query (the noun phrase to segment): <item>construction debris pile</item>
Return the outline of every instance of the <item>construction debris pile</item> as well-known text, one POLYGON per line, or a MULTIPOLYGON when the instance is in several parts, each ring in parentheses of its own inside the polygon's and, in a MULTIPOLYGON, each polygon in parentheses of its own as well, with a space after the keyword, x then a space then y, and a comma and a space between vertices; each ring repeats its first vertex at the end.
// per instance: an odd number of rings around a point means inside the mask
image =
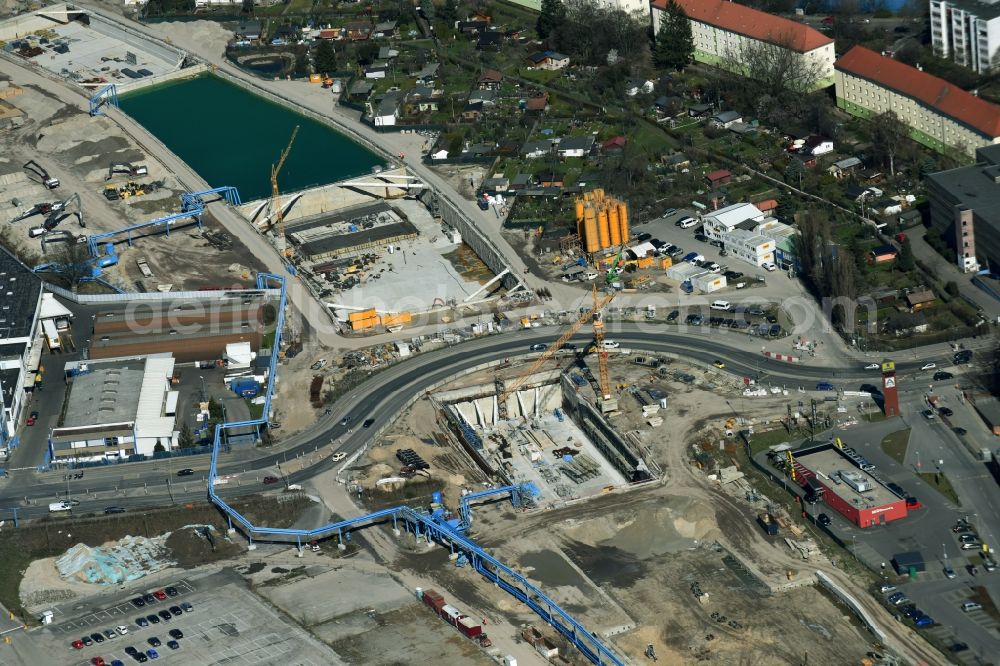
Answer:
POLYGON ((168 534, 153 538, 127 536, 119 540, 100 547, 91 547, 81 543, 72 547, 62 556, 56 560, 55 565, 61 577, 101 585, 115 585, 138 579, 173 565, 172 561, 168 559, 169 551, 165 545, 168 534))

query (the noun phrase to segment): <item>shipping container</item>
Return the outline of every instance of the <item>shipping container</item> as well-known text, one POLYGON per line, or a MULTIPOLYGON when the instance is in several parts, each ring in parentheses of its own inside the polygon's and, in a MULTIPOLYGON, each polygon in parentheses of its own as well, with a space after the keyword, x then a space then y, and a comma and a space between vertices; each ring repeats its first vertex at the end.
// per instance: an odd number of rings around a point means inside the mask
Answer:
POLYGON ((440 610, 441 617, 452 625, 457 626, 459 619, 464 616, 457 608, 446 604, 440 610))
POLYGON ((370 319, 378 317, 375 310, 376 309, 373 308, 365 310, 356 312, 351 312, 349 315, 349 321, 354 322, 360 320, 365 320, 370 319))
POLYGON ((482 628, 480 624, 468 617, 463 617, 459 619, 457 626, 460 632, 468 638, 473 638, 480 635, 482 632, 482 628))

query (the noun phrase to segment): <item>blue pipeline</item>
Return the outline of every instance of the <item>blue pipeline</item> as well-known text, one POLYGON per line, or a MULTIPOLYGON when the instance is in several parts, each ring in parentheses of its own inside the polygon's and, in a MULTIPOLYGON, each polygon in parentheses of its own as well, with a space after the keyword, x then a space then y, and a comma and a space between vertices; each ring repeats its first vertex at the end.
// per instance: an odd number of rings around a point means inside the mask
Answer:
POLYGON ((269 380, 265 392, 265 409, 260 419, 219 424, 215 428, 208 479, 208 497, 227 517, 231 525, 238 525, 249 539, 267 537, 273 540, 294 541, 301 547, 302 540, 322 539, 335 534, 347 539, 351 538, 348 530, 391 520, 395 527, 400 520, 418 536, 424 536, 450 548, 454 552, 456 548, 465 554, 477 572, 529 607, 570 642, 594 664, 624 666, 624 661, 600 640, 527 579, 486 552, 463 533, 471 523, 471 503, 477 500, 509 493, 514 506, 519 506, 523 494, 533 492, 531 486, 517 485, 481 491, 467 495, 460 502, 461 521, 450 519, 440 509, 429 515, 404 505, 333 523, 309 530, 256 526, 215 493, 222 430, 239 426, 266 424, 269 416, 286 300, 286 282, 284 276, 259 272, 257 276, 257 289, 264 289, 275 282, 281 286, 275 340, 271 353, 269 380))

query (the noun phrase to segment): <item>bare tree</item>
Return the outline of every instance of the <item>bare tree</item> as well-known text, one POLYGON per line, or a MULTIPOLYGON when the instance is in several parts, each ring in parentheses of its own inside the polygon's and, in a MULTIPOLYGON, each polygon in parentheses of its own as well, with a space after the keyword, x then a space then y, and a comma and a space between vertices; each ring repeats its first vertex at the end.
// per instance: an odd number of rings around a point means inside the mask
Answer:
POLYGON ((822 67, 820 63, 806 57, 791 47, 793 41, 790 35, 777 37, 773 42, 746 39, 740 41, 738 46, 728 49, 725 58, 727 69, 742 75, 753 81, 759 94, 776 96, 785 90, 797 93, 806 93, 813 90, 822 77, 822 67))
POLYGON ((888 164, 891 176, 895 176, 895 158, 903 148, 908 138, 908 132, 906 127, 896 114, 892 111, 886 111, 871 119, 871 134, 873 149, 883 162, 888 164))

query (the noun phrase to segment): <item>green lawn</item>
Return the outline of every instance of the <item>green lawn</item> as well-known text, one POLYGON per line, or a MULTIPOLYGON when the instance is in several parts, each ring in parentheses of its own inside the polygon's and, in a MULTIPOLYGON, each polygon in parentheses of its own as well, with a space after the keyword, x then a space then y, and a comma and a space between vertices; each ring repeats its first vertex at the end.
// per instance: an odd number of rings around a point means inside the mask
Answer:
POLYGON ((32 554, 25 551, 18 542, 15 531, 11 529, 0 541, 0 603, 9 610, 19 612, 21 608, 21 604, 19 596, 19 588, 23 573, 33 558, 32 554))
POLYGON ((259 419, 263 415, 264 405, 262 404, 256 404, 250 400, 246 400, 247 406, 250 413, 250 419, 259 419))
POLYGON ((909 428, 891 433, 884 438, 881 443, 882 450, 900 464, 903 464, 908 444, 910 433, 909 428))
POLYGON ((934 488, 955 505, 960 507, 961 503, 951 483, 946 474, 935 472, 924 472, 919 475, 929 486, 934 488))

